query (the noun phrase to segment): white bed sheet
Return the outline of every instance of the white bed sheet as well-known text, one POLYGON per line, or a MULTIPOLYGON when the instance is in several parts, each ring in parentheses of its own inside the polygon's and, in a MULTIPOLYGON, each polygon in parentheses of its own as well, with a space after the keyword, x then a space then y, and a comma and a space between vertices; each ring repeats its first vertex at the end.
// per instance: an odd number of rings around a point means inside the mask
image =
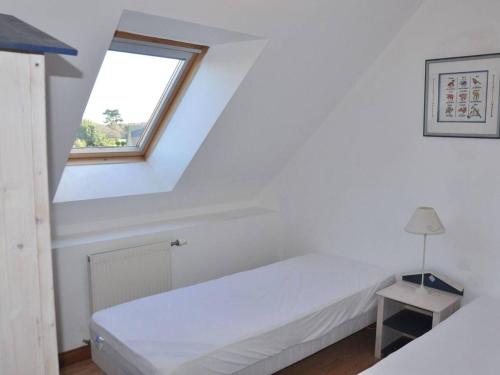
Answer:
POLYGON ((472 374, 485 375, 496 375, 500 373, 499 359, 500 355, 500 348, 497 343, 500 335, 500 300, 489 297, 480 297, 462 308, 446 320, 427 333, 381 361, 361 374, 366 375, 449 375, 468 375, 472 374))
MULTIPOLYGON (((376 307, 367 312, 343 323, 333 329, 327 334, 316 339, 294 345, 278 353, 239 370, 233 375, 259 375, 272 374, 321 350, 366 327, 376 321, 376 307)), ((92 360, 108 375, 136 375, 141 373, 117 353, 109 345, 103 347, 102 350, 96 350, 95 346, 91 346, 92 352, 92 360)))
POLYGON ((126 303, 95 313, 91 322, 91 330, 104 338, 104 346, 111 346, 113 351, 128 362, 128 366, 145 375, 231 374, 283 351, 291 346, 319 338, 341 324, 372 309, 375 305, 375 292, 393 282, 393 276, 388 272, 372 266, 332 255, 310 254, 211 281, 126 303))

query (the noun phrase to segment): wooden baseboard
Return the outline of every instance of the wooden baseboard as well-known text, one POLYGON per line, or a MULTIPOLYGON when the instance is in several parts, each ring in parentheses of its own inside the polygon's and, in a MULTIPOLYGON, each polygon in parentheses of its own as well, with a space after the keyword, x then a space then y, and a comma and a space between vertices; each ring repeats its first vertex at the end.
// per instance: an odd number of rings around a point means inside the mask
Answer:
POLYGON ((66 352, 59 353, 59 364, 60 368, 63 368, 73 364, 79 362, 86 360, 91 359, 91 352, 90 345, 86 345, 66 352))

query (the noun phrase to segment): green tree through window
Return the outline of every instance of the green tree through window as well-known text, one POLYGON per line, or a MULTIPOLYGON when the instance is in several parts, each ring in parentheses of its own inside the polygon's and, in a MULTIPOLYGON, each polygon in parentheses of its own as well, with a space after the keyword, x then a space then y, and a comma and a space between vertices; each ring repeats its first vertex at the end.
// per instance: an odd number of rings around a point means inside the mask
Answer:
POLYGON ((105 115, 104 123, 108 125, 116 125, 122 122, 123 122, 123 120, 118 109, 106 109, 103 113, 104 117, 105 115))

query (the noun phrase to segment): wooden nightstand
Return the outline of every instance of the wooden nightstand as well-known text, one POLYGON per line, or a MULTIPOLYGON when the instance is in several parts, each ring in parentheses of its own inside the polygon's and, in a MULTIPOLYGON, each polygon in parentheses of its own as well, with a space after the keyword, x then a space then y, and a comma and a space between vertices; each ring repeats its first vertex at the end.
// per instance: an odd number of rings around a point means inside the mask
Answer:
POLYGON ((459 309, 461 296, 431 288, 427 288, 429 294, 421 295, 414 291, 420 286, 402 280, 377 292, 378 304, 375 351, 375 357, 379 359, 397 350, 415 338, 421 336, 459 309))

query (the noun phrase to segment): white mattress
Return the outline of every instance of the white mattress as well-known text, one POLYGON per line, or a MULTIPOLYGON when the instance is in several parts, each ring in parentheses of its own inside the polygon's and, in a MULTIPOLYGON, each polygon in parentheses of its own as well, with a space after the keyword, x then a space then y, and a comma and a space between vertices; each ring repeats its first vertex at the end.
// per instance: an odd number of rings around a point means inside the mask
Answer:
POLYGON ((239 273, 204 283, 137 300, 94 313, 91 323, 91 331, 104 338, 104 348, 117 354, 127 362, 126 367, 145 375, 224 374, 234 373, 298 344, 319 338, 341 324, 375 307, 375 292, 393 282, 393 276, 388 272, 375 267, 331 255, 312 254, 276 263, 253 270, 239 273))
POLYGON ((466 305, 446 320, 427 333, 381 361, 361 374, 366 375, 439 375, 468 375, 472 374, 485 375, 496 375, 500 373, 499 359, 500 355, 500 348, 497 343, 500 335, 500 300, 487 297, 481 297, 466 305))

